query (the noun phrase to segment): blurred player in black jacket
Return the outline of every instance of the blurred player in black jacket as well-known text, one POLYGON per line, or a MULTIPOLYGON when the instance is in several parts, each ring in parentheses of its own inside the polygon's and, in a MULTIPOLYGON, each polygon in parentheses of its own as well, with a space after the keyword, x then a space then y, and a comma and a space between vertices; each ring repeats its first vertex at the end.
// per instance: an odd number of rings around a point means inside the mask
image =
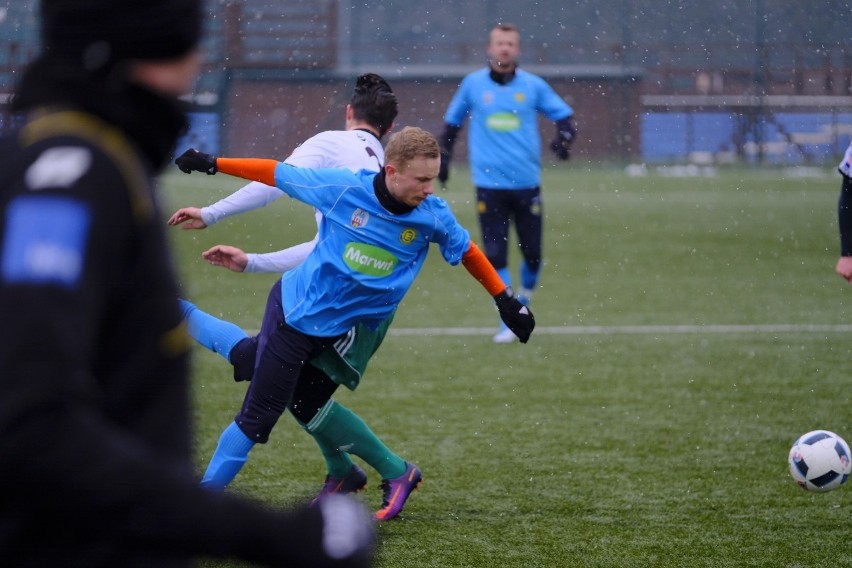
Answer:
POLYGON ((373 535, 369 520, 358 505, 342 497, 290 513, 277 512, 234 496, 211 493, 200 488, 193 471, 188 389, 188 340, 177 304, 178 292, 154 192, 154 176, 165 163, 186 122, 176 97, 190 90, 200 67, 196 47, 201 30, 202 0, 140 0, 130 3, 101 0, 44 0, 41 4, 43 51, 25 74, 14 99, 22 124, 0 140, 0 386, 0 566, 184 566, 197 556, 235 557, 268 565, 307 566, 369 566, 373 535))

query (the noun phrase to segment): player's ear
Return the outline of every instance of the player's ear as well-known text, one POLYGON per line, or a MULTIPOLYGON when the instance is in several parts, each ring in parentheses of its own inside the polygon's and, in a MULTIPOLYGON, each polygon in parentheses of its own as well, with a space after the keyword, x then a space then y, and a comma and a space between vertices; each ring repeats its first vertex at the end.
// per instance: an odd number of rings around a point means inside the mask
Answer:
POLYGON ((390 163, 384 165, 386 187, 393 193, 392 189, 398 186, 399 181, 397 177, 400 173, 400 169, 397 164, 390 163))

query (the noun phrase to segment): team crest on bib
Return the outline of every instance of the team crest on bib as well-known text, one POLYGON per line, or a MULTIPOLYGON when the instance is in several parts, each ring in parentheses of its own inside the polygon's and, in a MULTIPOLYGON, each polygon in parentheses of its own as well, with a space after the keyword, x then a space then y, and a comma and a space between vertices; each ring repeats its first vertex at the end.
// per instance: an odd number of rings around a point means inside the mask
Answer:
POLYGON ((401 232, 400 236, 400 240, 403 244, 408 245, 412 243, 417 238, 417 233, 415 229, 411 228, 406 228, 401 232))
POLYGON ((351 226, 355 228, 359 228, 364 227, 368 223, 369 217, 369 213, 359 208, 353 212, 350 222, 351 226))

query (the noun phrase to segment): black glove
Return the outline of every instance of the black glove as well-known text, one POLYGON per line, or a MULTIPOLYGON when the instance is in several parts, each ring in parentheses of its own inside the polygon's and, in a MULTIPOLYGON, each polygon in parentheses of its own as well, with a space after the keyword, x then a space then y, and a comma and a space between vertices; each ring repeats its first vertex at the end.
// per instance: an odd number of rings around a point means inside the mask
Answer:
POLYGON ((452 154, 453 147, 459 132, 461 129, 461 125, 454 125, 446 123, 442 133, 436 137, 438 141, 440 149, 440 158, 441 158, 438 178, 441 185, 442 189, 446 189, 446 185, 449 175, 449 170, 452 154))
POLYGON ((550 148, 559 159, 565 161, 569 159, 571 148, 577 132, 570 117, 556 122, 556 135, 550 144, 550 148))
POLYGON ((519 339, 522 344, 527 342, 535 326, 535 319, 528 307, 524 305, 514 297, 514 291, 510 288, 506 288, 504 291, 494 297, 498 311, 502 320, 506 325, 519 339))
POLYGON ((438 179, 441 185, 442 189, 446 189, 446 183, 448 179, 451 156, 449 152, 442 150, 440 153, 440 166, 438 175, 438 179))
POLYGON ((216 161, 216 157, 205 153, 200 152, 194 149, 189 149, 180 156, 175 159, 175 163, 182 172, 189 174, 194 171, 203 172, 209 175, 213 175, 217 173, 216 161))
POLYGON ((551 143, 550 147, 559 160, 567 161, 570 157, 570 143, 562 138, 555 138, 551 143))

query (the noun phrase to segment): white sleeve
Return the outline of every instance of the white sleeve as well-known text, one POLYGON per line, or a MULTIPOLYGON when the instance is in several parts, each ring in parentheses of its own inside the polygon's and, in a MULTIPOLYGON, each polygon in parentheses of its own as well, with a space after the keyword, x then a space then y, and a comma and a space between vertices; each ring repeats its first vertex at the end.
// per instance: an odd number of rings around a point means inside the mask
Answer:
POLYGON ((849 146, 846 150, 843 158, 838 166, 838 171, 842 174, 847 177, 852 177, 852 141, 849 146))
POLYGON ((318 235, 311 241, 299 244, 280 251, 270 253, 260 254, 248 253, 248 264, 243 272, 260 273, 276 272, 278 273, 285 272, 292 269, 301 264, 314 248, 318 240, 318 235))
POLYGON ((225 218, 237 214, 242 213, 263 207, 287 194, 277 188, 258 182, 251 182, 222 200, 201 209, 202 219, 206 225, 211 226, 225 218))

